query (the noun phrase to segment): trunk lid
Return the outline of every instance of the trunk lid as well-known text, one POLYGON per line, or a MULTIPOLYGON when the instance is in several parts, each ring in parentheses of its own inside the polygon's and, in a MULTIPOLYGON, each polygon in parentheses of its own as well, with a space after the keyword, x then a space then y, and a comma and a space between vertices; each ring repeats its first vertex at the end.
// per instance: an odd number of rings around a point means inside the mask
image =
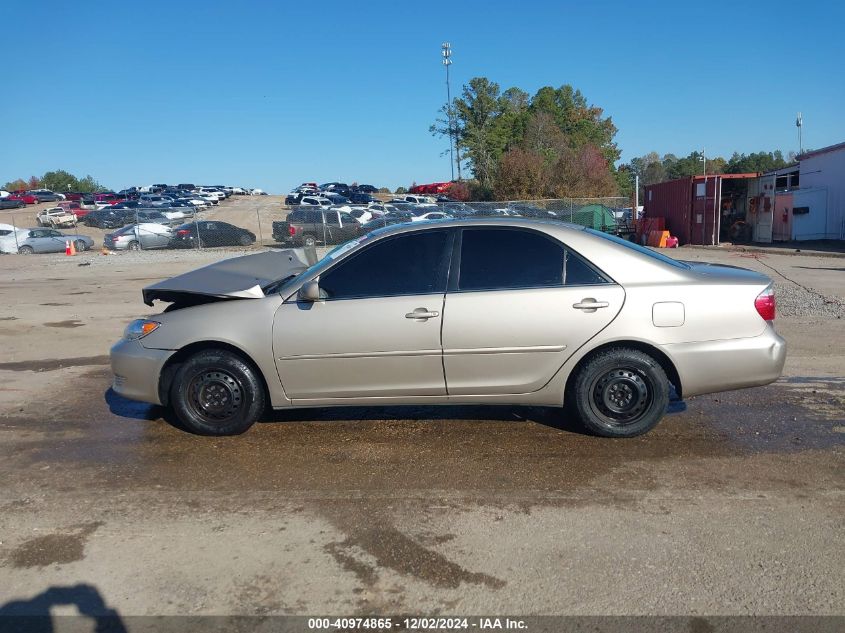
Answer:
POLYGON ((753 285, 766 285, 771 283, 771 279, 767 276, 761 273, 744 268, 729 265, 708 263, 702 262, 684 261, 682 262, 690 266, 691 271, 706 278, 706 282, 717 282, 753 285))

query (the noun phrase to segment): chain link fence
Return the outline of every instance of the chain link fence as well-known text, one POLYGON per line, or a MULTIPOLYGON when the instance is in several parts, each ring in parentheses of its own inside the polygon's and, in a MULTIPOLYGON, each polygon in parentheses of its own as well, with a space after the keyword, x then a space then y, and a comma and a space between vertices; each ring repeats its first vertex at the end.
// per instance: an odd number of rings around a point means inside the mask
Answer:
POLYGON ((409 222, 432 220, 509 217, 521 217, 553 222, 568 222, 627 237, 633 235, 634 227, 627 198, 615 197, 504 201, 496 202, 437 202, 394 200, 363 205, 343 205, 327 207, 304 206, 290 207, 283 204, 283 199, 275 196, 233 198, 208 207, 170 207, 125 209, 108 207, 66 210, 46 204, 33 208, 0 210, 0 252, 27 254, 64 252, 71 243, 76 250, 101 250, 105 252, 142 251, 160 251, 163 256, 178 249, 234 249, 248 251, 261 247, 333 246, 378 228, 409 222))
POLYGON ((266 228, 261 242, 268 246, 336 245, 361 234, 380 228, 403 223, 436 220, 506 217, 521 217, 544 221, 572 223, 627 237, 633 236, 634 228, 630 208, 626 208, 628 198, 618 197, 593 198, 460 203, 456 202, 433 203, 387 202, 363 206, 345 205, 322 208, 313 206, 296 206, 263 218, 262 224, 266 228), (271 229, 268 237, 266 229, 269 225, 271 229))

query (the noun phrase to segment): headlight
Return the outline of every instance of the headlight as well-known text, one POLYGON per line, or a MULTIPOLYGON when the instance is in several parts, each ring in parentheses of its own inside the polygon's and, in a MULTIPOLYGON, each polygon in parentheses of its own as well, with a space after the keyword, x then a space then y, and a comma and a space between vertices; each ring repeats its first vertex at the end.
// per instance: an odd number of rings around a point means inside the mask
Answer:
POLYGON ((143 319, 138 319, 131 322, 126 328, 123 335, 126 340, 136 340, 142 338, 156 330, 161 324, 155 321, 143 319))

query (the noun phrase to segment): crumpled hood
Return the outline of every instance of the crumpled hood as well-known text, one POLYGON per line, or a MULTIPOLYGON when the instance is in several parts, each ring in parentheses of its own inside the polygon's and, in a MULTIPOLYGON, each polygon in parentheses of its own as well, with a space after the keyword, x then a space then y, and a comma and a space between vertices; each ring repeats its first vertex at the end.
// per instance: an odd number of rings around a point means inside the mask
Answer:
POLYGON ((142 290, 143 302, 151 307, 156 299, 168 302, 175 302, 182 298, 193 298, 200 296, 224 299, 259 299, 265 296, 262 288, 291 275, 299 274, 308 267, 308 258, 303 249, 286 249, 278 251, 270 251, 227 259, 171 278, 146 287, 142 290))

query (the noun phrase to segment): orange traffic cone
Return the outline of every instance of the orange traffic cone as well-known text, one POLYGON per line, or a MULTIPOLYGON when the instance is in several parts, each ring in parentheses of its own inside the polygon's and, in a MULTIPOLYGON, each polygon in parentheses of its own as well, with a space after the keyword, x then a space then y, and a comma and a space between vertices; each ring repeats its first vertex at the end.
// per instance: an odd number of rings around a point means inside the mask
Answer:
POLYGON ((71 251, 70 241, 68 240, 66 240, 66 245, 65 254, 66 256, 70 256, 72 254, 71 251))
POLYGON ((70 241, 70 255, 73 256, 77 254, 74 241, 70 241))

